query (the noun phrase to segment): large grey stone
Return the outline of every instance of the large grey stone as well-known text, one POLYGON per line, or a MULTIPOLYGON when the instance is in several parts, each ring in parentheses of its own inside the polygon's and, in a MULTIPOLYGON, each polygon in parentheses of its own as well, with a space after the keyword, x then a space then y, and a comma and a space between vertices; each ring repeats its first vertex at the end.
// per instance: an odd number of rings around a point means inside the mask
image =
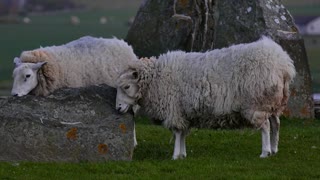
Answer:
POLYGON ((313 104, 311 94, 312 89, 310 72, 303 39, 299 33, 290 14, 279 0, 175 0, 169 1, 145 0, 142 4, 128 33, 126 39, 133 47, 136 54, 141 57, 157 56, 170 50, 176 50, 180 49, 188 52, 193 51, 206 51, 212 49, 227 47, 233 44, 246 43, 254 41, 258 39, 263 35, 270 36, 286 50, 294 61, 297 72, 297 75, 291 89, 291 97, 289 101, 288 107, 284 112, 285 116, 293 117, 310 118, 314 117, 313 104))
POLYGON ((71 89, 63 89, 59 90, 47 97, 38 97, 29 95, 22 97, 12 97, 0 99, 0 161, 59 161, 68 162, 91 161, 122 160, 131 160, 133 151, 133 116, 128 113, 124 115, 119 115, 115 110, 115 103, 116 89, 104 85, 99 86, 92 86, 87 88, 71 89))

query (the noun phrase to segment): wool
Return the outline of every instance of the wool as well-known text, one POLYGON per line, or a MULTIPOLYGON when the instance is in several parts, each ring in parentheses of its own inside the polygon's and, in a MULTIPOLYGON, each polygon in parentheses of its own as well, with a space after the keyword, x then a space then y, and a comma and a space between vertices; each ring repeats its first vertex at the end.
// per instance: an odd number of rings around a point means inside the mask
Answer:
POLYGON ((278 152, 279 126, 279 117, 286 105, 289 97, 289 86, 296 74, 292 59, 280 46, 268 37, 263 37, 259 40, 252 43, 234 45, 226 48, 209 51, 204 53, 175 51, 160 55, 157 59, 152 58, 148 61, 140 61, 138 65, 129 69, 117 79, 117 109, 121 112, 126 111, 130 105, 139 104, 151 119, 160 120, 165 127, 175 132, 176 140, 173 159, 186 156, 185 147, 185 136, 191 127, 208 127, 219 128, 230 127, 235 128, 241 125, 249 125, 261 130, 263 147, 261 157, 266 157, 271 153, 278 152), (125 89, 129 84, 132 88, 125 89), (270 138, 270 123, 272 128, 270 138))
MULTIPOLYGON (((160 56, 154 63, 152 71, 139 70, 142 79, 152 78, 147 85, 141 85, 145 82, 138 82, 140 87, 145 86, 149 88, 141 89, 142 105, 147 113, 153 118, 163 120, 164 126, 170 129, 188 129, 191 122, 195 120, 201 124, 201 120, 208 122, 208 119, 221 119, 221 121, 229 118, 216 118, 226 115, 239 112, 249 124, 259 128, 263 122, 253 118, 254 112, 261 111, 266 113, 269 118, 272 115, 279 116, 283 110, 287 103, 289 95, 289 85, 295 75, 295 70, 293 62, 287 53, 283 51, 281 47, 269 38, 265 37, 255 43, 234 45, 230 47, 217 50, 209 51, 205 53, 188 53, 180 51, 169 52, 160 56)), ((217 124, 228 124, 236 122, 220 122, 217 124)), ((244 121, 240 117, 239 120, 244 121)))
POLYGON ((51 46, 22 52, 20 58, 23 63, 47 62, 38 72, 38 84, 36 88, 32 90, 32 93, 36 95, 47 95, 57 89, 64 87, 81 87, 90 85, 105 84, 115 88, 115 80, 124 69, 128 68, 128 64, 138 60, 133 51, 132 47, 122 40, 114 38, 112 39, 96 38, 87 36, 81 38, 60 46, 51 46))

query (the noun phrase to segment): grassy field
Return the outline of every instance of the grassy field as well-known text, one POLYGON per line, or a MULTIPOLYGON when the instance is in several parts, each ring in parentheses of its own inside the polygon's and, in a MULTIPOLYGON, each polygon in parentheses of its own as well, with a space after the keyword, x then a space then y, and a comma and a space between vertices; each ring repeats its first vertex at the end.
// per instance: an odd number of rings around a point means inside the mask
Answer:
POLYGON ((287 6, 287 7, 290 11, 290 13, 296 16, 315 16, 319 15, 320 11, 320 3, 319 3, 315 5, 310 4, 297 6, 287 6))
POLYGON ((81 163, 34 163, 30 162, 16 163, 0 163, 0 179, 217 179, 320 179, 320 140, 319 136, 320 132, 320 121, 308 121, 283 119, 280 133, 279 154, 266 159, 260 159, 259 156, 261 147, 260 132, 251 129, 233 130, 201 130, 193 129, 187 139, 187 152, 188 156, 185 160, 172 161, 171 157, 173 149, 173 142, 170 144, 171 133, 160 126, 151 125, 147 122, 143 120, 138 120, 137 125, 137 130, 138 146, 135 150, 134 154, 133 161, 129 162, 81 163))
POLYGON ((306 36, 304 37, 306 48, 307 54, 309 61, 309 65, 312 77, 313 87, 313 92, 315 92, 319 93, 320 91, 320 36, 306 36))

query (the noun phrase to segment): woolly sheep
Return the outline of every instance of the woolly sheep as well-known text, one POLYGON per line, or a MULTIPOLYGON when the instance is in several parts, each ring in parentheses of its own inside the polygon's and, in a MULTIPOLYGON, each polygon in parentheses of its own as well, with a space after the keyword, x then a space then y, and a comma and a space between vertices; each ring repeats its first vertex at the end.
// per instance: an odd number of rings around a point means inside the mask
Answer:
POLYGON ((64 87, 81 87, 90 85, 105 84, 115 88, 115 81, 122 71, 128 67, 129 63, 133 63, 138 60, 131 47, 125 41, 114 38, 112 39, 97 38, 86 36, 68 43, 64 45, 41 48, 29 51, 24 51, 19 58, 14 58, 15 67, 13 74, 14 81, 11 94, 15 96, 22 96, 30 94, 46 96, 55 90, 64 87))
POLYGON ((261 130, 262 138, 262 148, 261 159, 278 152, 278 146, 280 122, 279 117, 286 105, 289 97, 289 85, 295 76, 295 69, 292 61, 286 52, 277 44, 266 36, 253 43, 234 45, 230 47, 203 53, 186 53, 181 51, 169 52, 158 57, 160 58, 141 61, 139 65, 130 67, 117 79, 117 86, 116 109, 123 114, 133 105, 139 104, 151 119, 161 120, 164 126, 174 132, 175 140, 173 159, 186 158, 185 138, 190 128, 197 125, 196 123, 210 123, 222 128, 232 123, 247 124, 261 130), (219 118, 225 115, 240 114, 241 118, 236 119, 234 123, 231 118, 219 118))

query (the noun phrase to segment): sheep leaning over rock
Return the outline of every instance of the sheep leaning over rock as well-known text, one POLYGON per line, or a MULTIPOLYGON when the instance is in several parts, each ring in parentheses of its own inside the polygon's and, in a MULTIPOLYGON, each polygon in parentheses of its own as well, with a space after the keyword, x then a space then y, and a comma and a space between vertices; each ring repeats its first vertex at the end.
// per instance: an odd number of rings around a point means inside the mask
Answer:
MULTIPOLYGON (((128 68, 130 63, 134 63, 138 60, 133 51, 132 47, 122 40, 114 38, 112 39, 97 38, 86 36, 76 40, 75 40, 64 45, 47 47, 29 51, 24 51, 19 58, 14 58, 15 67, 13 74, 14 81, 11 94, 15 96, 23 96, 29 94, 46 96, 57 89, 65 87, 83 87, 91 85, 106 84, 114 88, 116 79, 124 69, 128 68)), ((137 145, 135 130, 134 131, 134 146, 137 145)))
POLYGON ((278 146, 280 122, 279 117, 286 105, 289 97, 289 85, 295 76, 295 70, 293 62, 286 52, 277 44, 268 37, 264 37, 254 43, 234 45, 230 47, 201 53, 186 53, 181 51, 169 52, 160 56, 156 61, 152 59, 141 61, 139 66, 128 68, 117 80, 117 88, 116 109, 124 114, 132 105, 139 104, 151 119, 160 120, 165 127, 173 131, 175 135, 175 141, 173 159, 186 158, 185 138, 189 129, 199 123, 210 123, 222 128, 233 123, 248 124, 261 130, 262 138, 262 149, 261 158, 277 153, 278 146), (237 113, 243 118, 236 119, 237 122, 232 122, 232 118, 219 118, 223 116, 230 115, 237 113))
POLYGON ((65 87, 82 87, 91 85, 106 84, 114 88, 116 79, 124 69, 128 68, 130 63, 134 63, 138 60, 131 47, 125 41, 114 38, 112 39, 96 38, 87 36, 68 43, 64 45, 41 48, 29 51, 24 51, 19 58, 14 58, 15 67, 13 74, 14 81, 11 94, 15 96, 23 96, 29 94, 40 95, 45 96, 57 89, 65 87))

